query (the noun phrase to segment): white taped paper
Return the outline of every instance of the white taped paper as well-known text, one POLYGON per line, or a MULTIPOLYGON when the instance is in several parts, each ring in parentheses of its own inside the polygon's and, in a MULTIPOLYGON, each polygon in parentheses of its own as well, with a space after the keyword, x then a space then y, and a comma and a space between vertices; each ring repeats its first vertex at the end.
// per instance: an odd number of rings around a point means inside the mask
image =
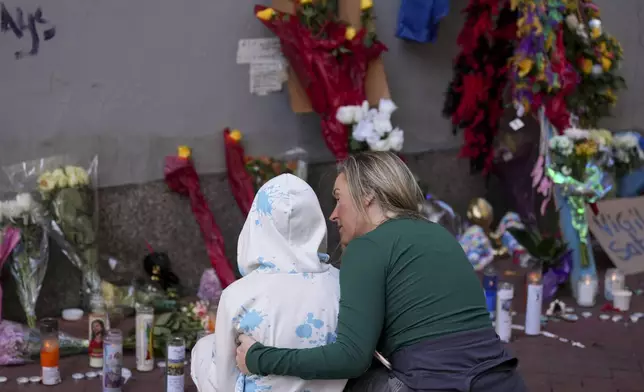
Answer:
POLYGON ((237 64, 249 64, 265 62, 273 62, 282 58, 279 38, 260 38, 258 39, 243 39, 238 41, 237 60, 237 64))
POLYGON ((283 83, 287 80, 287 67, 285 61, 272 61, 274 62, 254 63, 250 63, 250 91, 252 94, 263 95, 273 92, 281 91, 283 83))

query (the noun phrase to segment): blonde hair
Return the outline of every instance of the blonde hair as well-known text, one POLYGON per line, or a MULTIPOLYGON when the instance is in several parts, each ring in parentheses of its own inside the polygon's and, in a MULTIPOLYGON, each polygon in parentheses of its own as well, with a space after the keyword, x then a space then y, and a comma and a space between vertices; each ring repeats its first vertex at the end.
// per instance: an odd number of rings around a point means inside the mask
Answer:
POLYGON ((414 175, 404 162, 395 154, 388 152, 364 152, 352 155, 338 164, 338 174, 343 173, 347 179, 349 194, 359 213, 366 217, 367 213, 364 204, 364 200, 371 197, 379 206, 387 218, 406 217, 421 219, 426 219, 420 212, 420 207, 424 201, 424 196, 416 180, 414 175))

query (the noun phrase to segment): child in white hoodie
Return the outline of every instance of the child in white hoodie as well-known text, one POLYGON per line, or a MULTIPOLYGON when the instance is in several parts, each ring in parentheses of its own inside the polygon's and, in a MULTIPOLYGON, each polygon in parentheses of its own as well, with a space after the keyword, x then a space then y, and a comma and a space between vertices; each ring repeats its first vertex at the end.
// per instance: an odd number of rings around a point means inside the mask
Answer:
POLYGON ((192 352, 192 377, 200 392, 258 392, 262 391, 283 392, 342 392, 347 380, 303 380, 295 377, 242 375, 237 368, 235 360, 237 335, 243 333, 266 345, 284 348, 309 348, 327 344, 335 341, 340 295, 338 270, 326 263, 328 256, 318 252, 326 250, 326 223, 316 195, 307 183, 293 175, 285 174, 271 179, 258 191, 238 240, 238 263, 242 278, 225 289, 219 303, 216 322, 216 333, 198 341, 192 352))

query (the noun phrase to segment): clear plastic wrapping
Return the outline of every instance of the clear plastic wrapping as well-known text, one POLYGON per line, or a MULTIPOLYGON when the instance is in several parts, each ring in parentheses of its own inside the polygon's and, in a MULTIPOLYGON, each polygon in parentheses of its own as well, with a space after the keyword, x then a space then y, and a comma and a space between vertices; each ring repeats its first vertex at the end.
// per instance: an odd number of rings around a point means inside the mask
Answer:
POLYGON ((98 272, 97 223, 98 213, 97 186, 98 180, 98 157, 94 155, 88 159, 64 155, 23 162, 3 168, 16 192, 29 192, 42 207, 43 212, 40 216, 40 223, 44 230, 58 245, 71 262, 81 271, 83 279, 83 290, 85 294, 100 293, 101 287, 101 280, 98 272))

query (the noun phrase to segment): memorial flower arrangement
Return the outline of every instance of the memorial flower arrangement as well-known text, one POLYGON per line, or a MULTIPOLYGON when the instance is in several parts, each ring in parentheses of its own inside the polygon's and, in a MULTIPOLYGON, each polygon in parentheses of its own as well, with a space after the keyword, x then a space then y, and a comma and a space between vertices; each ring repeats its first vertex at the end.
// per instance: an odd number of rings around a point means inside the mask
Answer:
POLYGON ((323 136, 328 147, 337 159, 343 159, 349 154, 349 131, 346 125, 338 121, 336 113, 340 107, 350 105, 359 105, 366 99, 365 80, 369 63, 379 57, 387 48, 377 39, 372 14, 373 4, 371 0, 361 0, 361 27, 348 25, 338 18, 338 0, 296 0, 294 4, 294 14, 285 13, 260 5, 255 6, 256 17, 280 39, 282 51, 304 88, 314 111, 320 115, 323 136))
POLYGON ((84 292, 88 295, 101 292, 101 281, 98 271, 99 257, 97 243, 97 198, 95 184, 92 180, 97 166, 96 156, 90 165, 90 171, 78 165, 66 165, 42 172, 37 179, 37 186, 42 198, 42 202, 51 219, 51 232, 56 235, 63 251, 70 260, 82 272, 84 292))
POLYGON ((271 179, 281 174, 289 173, 293 174, 297 171, 298 161, 285 161, 265 156, 261 157, 254 157, 246 156, 244 159, 246 169, 253 179, 255 191, 259 190, 261 186, 271 179))
POLYGON ((0 226, 7 237, 8 244, 6 250, 11 252, 12 260, 9 265, 10 271, 16 283, 20 303, 26 315, 27 322, 30 328, 35 328, 37 319, 35 309, 47 268, 49 254, 48 237, 46 232, 39 223, 39 217, 41 213, 37 204, 29 193, 20 193, 12 200, 0 201, 0 226))
POLYGON ((588 202, 595 211, 594 203, 606 194, 610 188, 604 185, 604 170, 599 164, 606 161, 605 154, 610 151, 612 139, 607 131, 591 131, 574 128, 567 128, 562 135, 556 135, 550 138, 548 144, 550 161, 546 168, 547 174, 555 185, 561 186, 563 194, 570 205, 573 226, 579 235, 580 243, 581 266, 586 268, 589 264, 588 255, 588 225, 585 214, 585 206, 588 202))
MULTIPOLYGON (((38 330, 10 321, 4 320, 0 322, 0 366, 19 365, 36 361, 40 357, 41 341, 40 334, 38 330)), ((86 353, 89 345, 88 339, 79 339, 68 335, 60 331, 58 335, 59 343, 60 356, 68 356, 86 353)))
POLYGON ((640 168, 644 160, 644 153, 640 146, 641 135, 630 132, 623 133, 617 134, 612 138, 612 154, 616 177, 620 178, 633 171, 640 168))
MULTIPOLYGON (((153 332, 153 344, 155 356, 160 357, 165 357, 165 352, 168 341, 174 336, 179 336, 185 339, 186 350, 191 350, 196 342, 199 331, 208 331, 212 332, 214 326, 208 311, 209 304, 205 301, 193 302, 167 313, 161 314, 155 317, 153 332)), ((129 349, 134 349, 136 344, 135 330, 132 330, 128 337, 124 342, 124 348, 129 349)))
POLYGON ((582 127, 597 127, 600 119, 611 115, 611 110, 616 104, 618 91, 627 87, 624 78, 618 74, 623 58, 623 53, 621 45, 615 38, 604 31, 602 25, 599 8, 589 0, 580 1, 576 0, 567 0, 567 14, 565 19, 564 38, 566 55, 580 77, 577 87, 567 96, 567 107, 576 114, 582 127))
POLYGON ((381 99, 378 108, 369 108, 369 102, 365 101, 360 105, 353 105, 343 106, 339 108, 336 114, 337 120, 341 123, 348 126, 352 126, 351 140, 349 144, 351 152, 357 152, 366 150, 377 151, 393 151, 398 152, 402 150, 404 139, 404 132, 398 128, 394 128, 391 122, 391 115, 397 108, 394 102, 388 99, 381 99))

